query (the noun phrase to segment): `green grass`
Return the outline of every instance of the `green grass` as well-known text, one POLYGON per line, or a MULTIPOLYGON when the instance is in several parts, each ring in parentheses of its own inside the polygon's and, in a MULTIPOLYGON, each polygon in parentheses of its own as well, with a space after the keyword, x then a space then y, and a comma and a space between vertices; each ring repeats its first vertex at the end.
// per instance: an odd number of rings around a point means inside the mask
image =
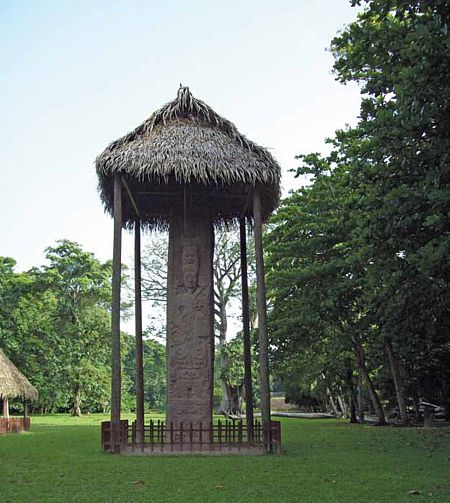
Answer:
POLYGON ((284 419, 282 427, 284 453, 280 456, 152 457, 114 456, 100 452, 100 422, 107 416, 93 415, 77 418, 61 415, 32 417, 32 432, 0 437, 0 502, 29 501, 81 502, 110 501, 194 502, 198 501, 257 502, 390 502, 413 501, 450 501, 450 428, 440 428, 431 430, 351 425, 338 420, 312 420, 284 419), (407 494, 413 490, 421 491, 418 495, 407 494))

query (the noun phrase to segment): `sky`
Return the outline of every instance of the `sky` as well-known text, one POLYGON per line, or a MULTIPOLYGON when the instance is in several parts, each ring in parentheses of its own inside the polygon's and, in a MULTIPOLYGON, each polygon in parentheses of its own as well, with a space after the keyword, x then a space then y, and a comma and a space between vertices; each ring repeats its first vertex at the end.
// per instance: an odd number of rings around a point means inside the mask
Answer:
MULTIPOLYGON (((327 49, 333 36, 357 16, 347 0, 272 0, 218 1, 210 0, 46 1, 0 0, 0 155, 1 185, 0 255, 14 257, 19 271, 44 264, 44 249, 62 238, 76 241, 103 261, 112 258, 112 219, 104 213, 98 194, 94 160, 109 143, 135 128, 165 103, 175 98, 179 85, 189 86, 193 94, 235 124, 247 137, 270 150, 282 167, 284 194, 301 184, 287 171, 299 165, 294 156, 303 153, 327 151, 323 140, 337 129, 355 122, 359 111, 359 91, 355 84, 344 86, 336 82, 332 73, 333 57, 327 49)), ((132 236, 125 232, 123 261, 132 264, 132 236)))

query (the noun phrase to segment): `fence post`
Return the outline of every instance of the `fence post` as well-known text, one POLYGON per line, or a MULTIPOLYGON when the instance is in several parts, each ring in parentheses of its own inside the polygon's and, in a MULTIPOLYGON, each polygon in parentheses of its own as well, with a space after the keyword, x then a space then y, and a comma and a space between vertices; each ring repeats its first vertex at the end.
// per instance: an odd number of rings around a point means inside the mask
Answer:
POLYGON ((154 424, 153 420, 150 420, 150 447, 152 453, 154 449, 154 424))
POLYGON ((183 421, 181 421, 180 424, 180 450, 183 451, 183 421))
POLYGON ((213 423, 212 419, 210 423, 209 438, 210 442, 209 443, 209 448, 211 452, 213 449, 214 434, 213 433, 213 423))
POLYGON ((132 436, 131 441, 132 445, 132 449, 133 453, 135 451, 136 437, 136 423, 134 420, 132 423, 132 428, 131 426, 132 432, 132 436))
POLYGON ((238 449, 239 453, 241 451, 242 441, 242 420, 240 420, 238 424, 238 449))

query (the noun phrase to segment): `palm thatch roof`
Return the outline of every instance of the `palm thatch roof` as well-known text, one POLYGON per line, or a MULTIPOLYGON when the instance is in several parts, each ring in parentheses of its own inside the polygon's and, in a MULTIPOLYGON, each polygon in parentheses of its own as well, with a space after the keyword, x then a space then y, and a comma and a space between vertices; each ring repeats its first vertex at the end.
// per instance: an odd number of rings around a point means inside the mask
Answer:
POLYGON ((28 380, 15 366, 6 356, 0 348, 0 398, 12 398, 21 397, 33 401, 38 398, 38 393, 36 389, 28 380))
MULTIPOLYGON (((245 203, 250 188, 259 185, 261 192, 263 214, 266 218, 279 203, 280 167, 269 152, 243 136, 232 123, 218 114, 202 101, 194 98, 188 87, 180 87, 177 98, 157 111, 133 131, 110 144, 96 160, 96 168, 99 179, 99 191, 106 210, 112 214, 113 200, 113 173, 121 173, 130 188, 137 202, 143 223, 149 226, 164 225, 170 220, 170 213, 178 199, 183 196, 184 186, 189 183, 190 198, 197 198, 197 204, 208 210, 215 221, 226 221, 244 215, 252 217, 251 205, 245 203)), ((126 226, 132 227, 135 215, 132 205, 124 201, 124 221, 126 226)))

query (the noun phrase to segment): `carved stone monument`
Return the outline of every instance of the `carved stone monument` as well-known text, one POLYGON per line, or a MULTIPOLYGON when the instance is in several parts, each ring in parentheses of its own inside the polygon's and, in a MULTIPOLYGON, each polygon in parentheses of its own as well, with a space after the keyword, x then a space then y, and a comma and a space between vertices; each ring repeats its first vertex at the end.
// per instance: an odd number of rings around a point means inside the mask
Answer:
POLYGON ((169 237, 169 262, 167 320, 167 354, 168 360, 167 419, 168 423, 173 423, 174 428, 179 428, 181 424, 187 429, 193 424, 193 428, 199 428, 201 422, 204 427, 208 427, 212 418, 213 368, 214 351, 212 262, 213 258, 213 228, 208 216, 198 213, 191 213, 188 223, 184 220, 182 211, 175 211, 171 223, 169 237))

